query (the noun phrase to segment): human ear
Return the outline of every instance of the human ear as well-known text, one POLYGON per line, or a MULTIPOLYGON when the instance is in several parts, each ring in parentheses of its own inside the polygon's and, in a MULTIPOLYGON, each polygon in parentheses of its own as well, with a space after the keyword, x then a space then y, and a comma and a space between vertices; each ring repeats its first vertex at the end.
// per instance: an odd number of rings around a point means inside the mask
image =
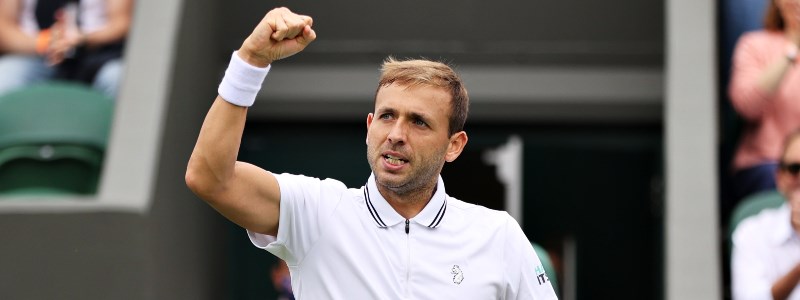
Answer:
POLYGON ((445 160, 448 162, 453 162, 462 152, 468 141, 468 137, 465 131, 461 131, 452 135, 449 142, 448 149, 445 156, 445 160))
MULTIPOLYGON (((366 120, 367 129, 367 133, 369 132, 369 128, 372 122, 373 118, 373 113, 369 113, 366 120)), ((365 143, 368 144, 368 133, 367 136, 365 138, 365 143)))

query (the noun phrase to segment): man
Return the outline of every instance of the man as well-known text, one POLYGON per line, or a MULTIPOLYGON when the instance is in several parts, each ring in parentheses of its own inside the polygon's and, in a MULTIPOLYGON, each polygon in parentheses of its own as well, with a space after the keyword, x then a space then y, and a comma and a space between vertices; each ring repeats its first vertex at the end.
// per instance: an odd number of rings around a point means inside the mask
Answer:
POLYGON ((113 99, 117 96, 123 65, 122 57, 124 45, 131 23, 134 0, 0 0, 0 72, 0 95, 25 86, 54 79, 82 82, 113 99))
POLYGON ((786 139, 776 175, 776 185, 787 201, 780 208, 764 210, 757 215, 744 220, 736 229, 733 235, 732 274, 733 293, 734 299, 800 299, 800 291, 797 287, 800 280, 800 175, 800 129, 790 134, 786 139))
POLYGON ((247 109, 251 105, 272 62, 298 53, 316 38, 311 17, 296 14, 283 7, 270 11, 234 55, 219 89, 220 95, 213 104, 204 122, 186 173, 187 186, 229 219, 247 229, 252 243, 286 261, 290 269, 294 294, 299 299, 554 299, 555 294, 536 254, 519 226, 508 214, 469 204, 447 196, 440 172, 445 162, 455 160, 467 144, 467 135, 463 130, 468 104, 467 92, 458 76, 445 64, 427 61, 396 61, 390 58, 384 65, 375 100, 375 111, 367 115, 367 158, 373 173, 361 189, 349 189, 340 182, 287 174, 274 175, 257 167, 236 160, 247 109))

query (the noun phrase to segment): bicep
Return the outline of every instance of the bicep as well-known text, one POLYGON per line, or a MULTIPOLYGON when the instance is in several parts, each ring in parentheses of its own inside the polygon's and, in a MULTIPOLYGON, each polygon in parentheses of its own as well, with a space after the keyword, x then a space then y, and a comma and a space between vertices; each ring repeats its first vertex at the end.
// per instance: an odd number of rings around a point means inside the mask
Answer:
POLYGON ((11 21, 16 21, 17 16, 20 14, 21 4, 22 0, 5 0, 0 2, 0 12, 2 18, 5 19, 10 18, 11 21))
POLYGON ((271 235, 277 235, 280 206, 280 189, 277 180, 273 174, 254 165, 236 161, 233 177, 219 194, 216 201, 208 203, 227 218, 242 227, 255 232, 271 235))
POLYGON ((22 0, 0 0, 0 52, 26 53, 31 54, 35 53, 36 45, 36 39, 24 32, 20 24, 20 19, 22 15, 22 0))
POLYGON ((117 18, 121 17, 128 18, 132 15, 133 5, 133 0, 108 0, 106 5, 106 14, 111 18, 117 18))
POLYGON ((109 23, 109 24, 113 24, 113 27, 120 32, 117 34, 126 35, 129 29, 132 17, 133 5, 133 0, 108 0, 106 8, 106 13, 109 23))
POLYGON ((2 27, 6 29, 18 26, 18 20, 21 13, 21 0, 4 0, 0 2, 0 20, 2 27))

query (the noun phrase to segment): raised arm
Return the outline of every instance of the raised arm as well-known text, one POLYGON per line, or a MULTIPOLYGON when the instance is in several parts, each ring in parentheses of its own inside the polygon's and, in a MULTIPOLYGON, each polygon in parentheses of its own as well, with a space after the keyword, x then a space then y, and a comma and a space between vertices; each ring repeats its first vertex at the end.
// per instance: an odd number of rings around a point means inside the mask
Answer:
MULTIPOLYGON (((248 108, 229 103, 233 99, 225 99, 218 95, 204 121, 195 147, 188 164, 186 175, 186 183, 193 192, 230 220, 245 228, 255 232, 276 236, 279 220, 280 190, 276 179, 271 173, 253 165, 236 161, 248 108)), ((275 8, 268 13, 244 42, 237 54, 244 62, 256 67, 266 67, 274 61, 293 55, 301 51, 316 38, 315 32, 311 29, 312 21, 311 17, 296 14, 285 8, 275 8)), ((226 73, 226 81, 230 74, 226 73)))

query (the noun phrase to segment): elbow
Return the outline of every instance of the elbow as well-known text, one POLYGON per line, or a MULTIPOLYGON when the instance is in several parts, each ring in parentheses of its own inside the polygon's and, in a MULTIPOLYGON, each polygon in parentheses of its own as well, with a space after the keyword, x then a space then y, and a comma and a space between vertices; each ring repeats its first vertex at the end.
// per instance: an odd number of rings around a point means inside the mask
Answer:
POLYGON ((205 186, 198 171, 190 164, 186 171, 184 180, 188 188, 195 194, 201 197, 205 194, 203 188, 205 186))
POLYGON ((187 186, 192 192, 199 195, 201 191, 203 185, 200 180, 196 170, 193 169, 191 165, 186 170, 184 179, 187 186))
POLYGON ((116 26, 115 25, 116 31, 115 40, 117 41, 121 41, 126 39, 129 34, 130 31, 131 21, 130 17, 126 17, 119 20, 117 21, 116 26))
POLYGON ((735 110, 740 116, 749 121, 756 121, 761 118, 766 100, 763 94, 756 90, 747 91, 741 90, 731 94, 730 97, 731 103, 735 110))
POLYGON ((758 107, 751 107, 743 105, 733 105, 736 111, 740 117, 749 122, 756 122, 760 120, 763 112, 762 108, 758 107))
POLYGON ((185 183, 190 190, 196 195, 207 202, 211 201, 214 197, 218 185, 207 168, 196 162, 195 158, 191 158, 184 177, 185 183))
POLYGON ((10 27, 11 29, 14 24, 8 24, 4 22, 0 22, 0 52, 8 53, 13 52, 20 52, 15 49, 14 45, 13 38, 9 32, 8 32, 10 27))

